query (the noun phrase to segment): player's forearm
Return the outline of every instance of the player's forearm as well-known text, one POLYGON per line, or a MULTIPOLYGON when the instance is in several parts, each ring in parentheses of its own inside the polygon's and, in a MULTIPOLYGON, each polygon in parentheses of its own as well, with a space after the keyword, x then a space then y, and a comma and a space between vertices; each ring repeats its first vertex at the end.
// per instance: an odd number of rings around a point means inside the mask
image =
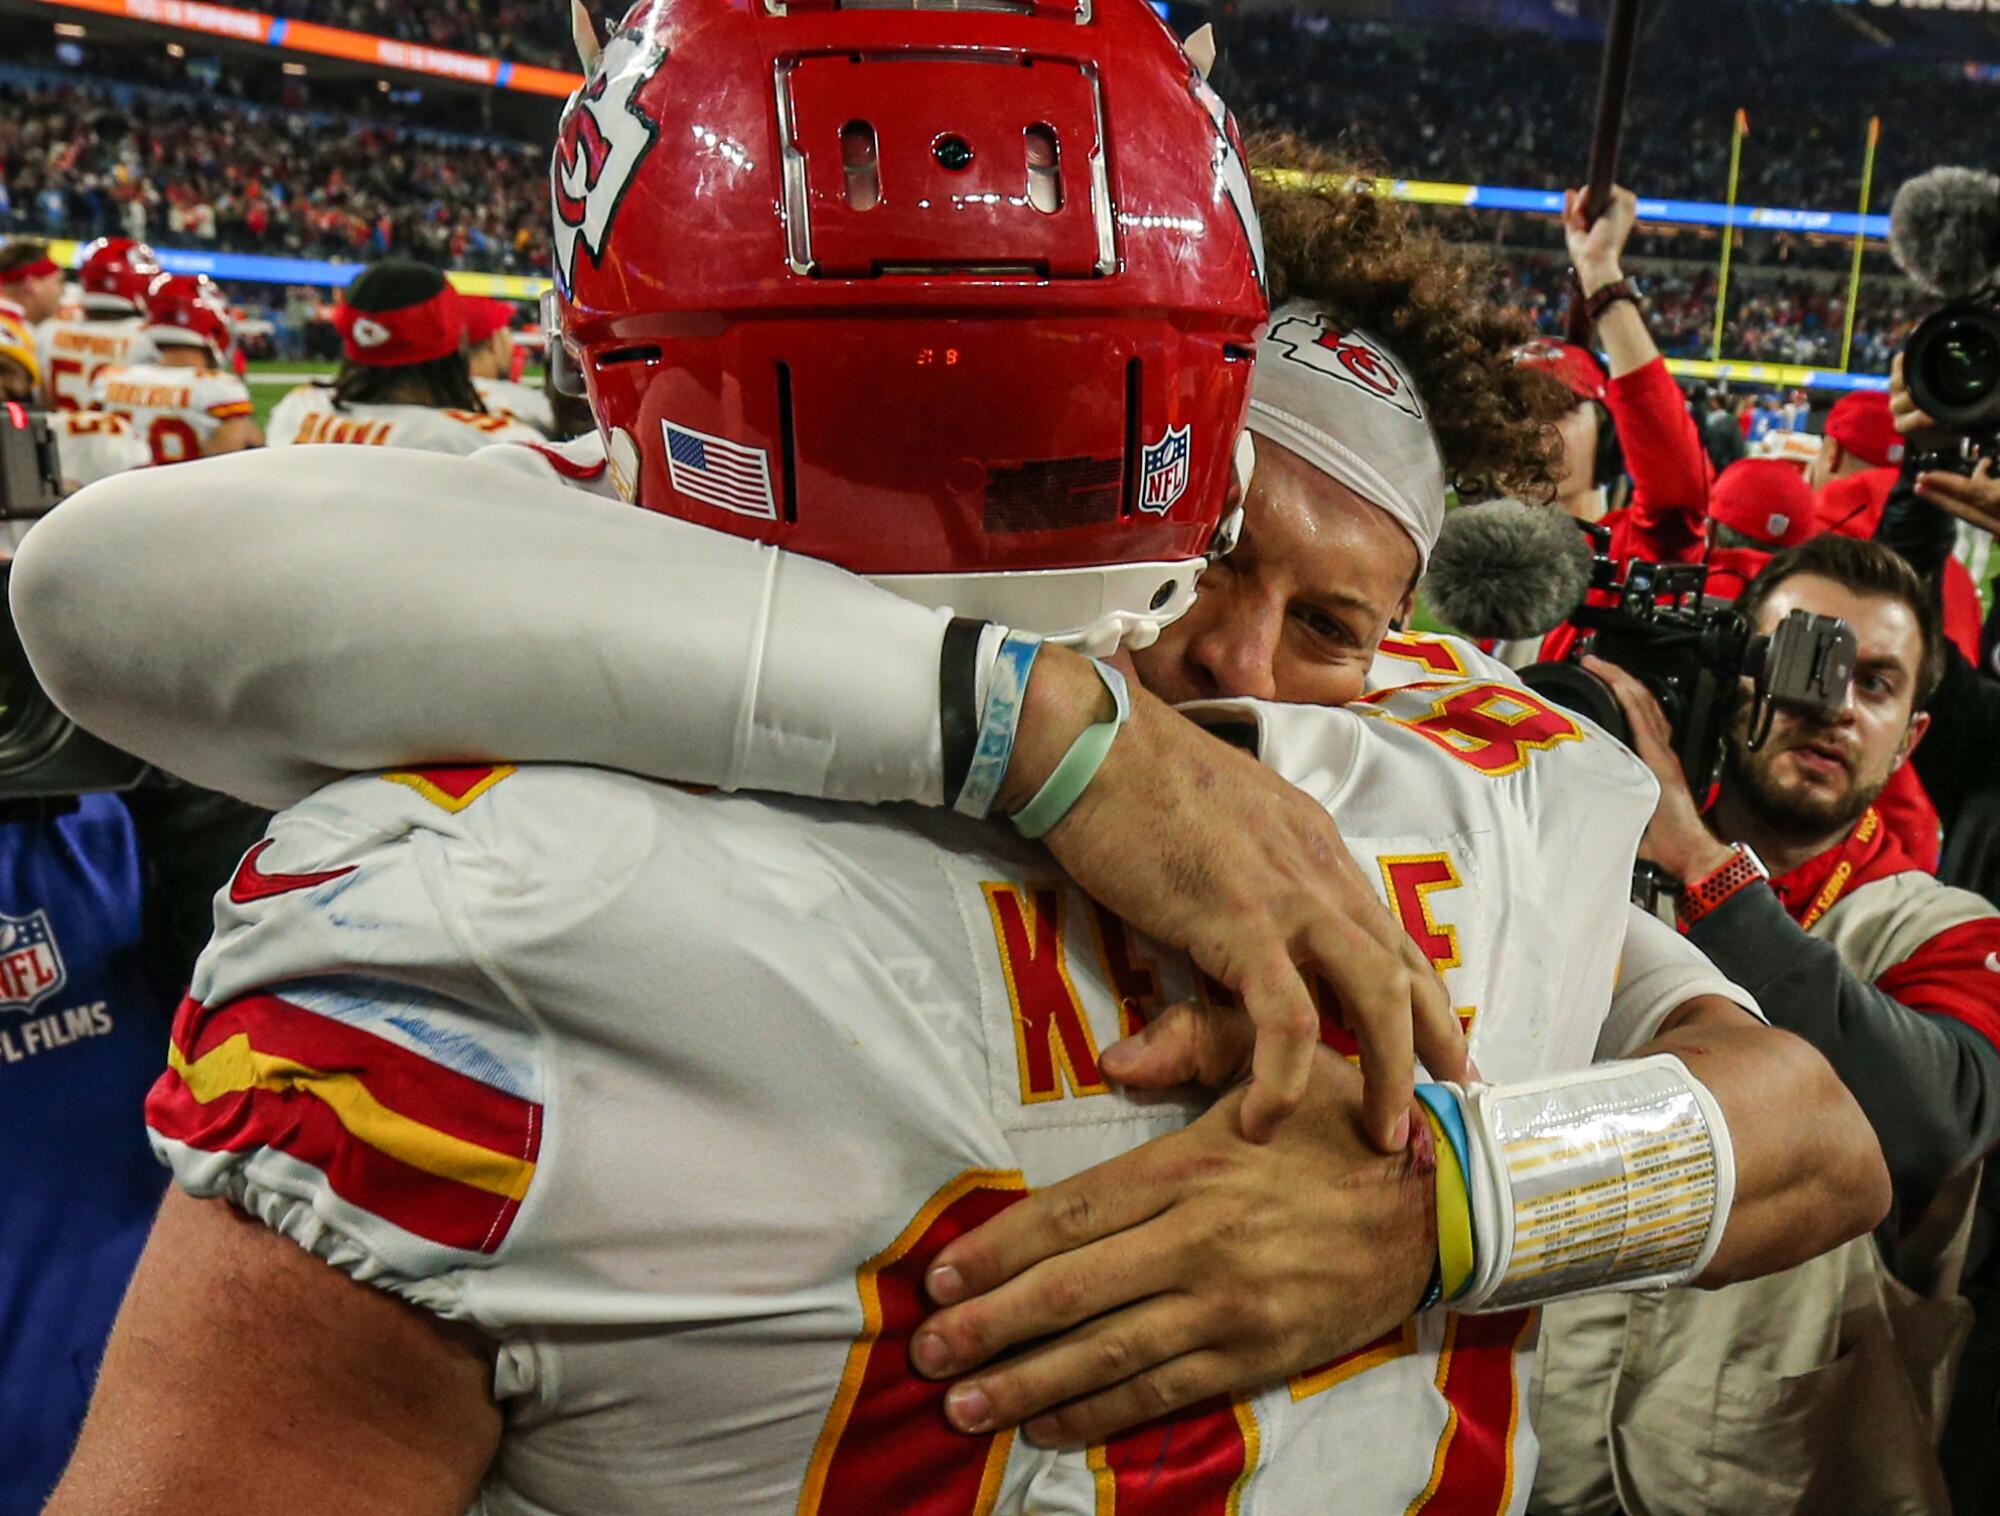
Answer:
MULTIPOLYGON (((1637 305, 1630 301, 1618 301, 1606 309, 1596 325, 1596 335, 1606 354, 1611 377, 1615 379, 1644 367, 1661 356, 1637 305)), ((1616 272, 1613 279, 1605 279, 1603 283, 1615 282, 1616 272)))
POLYGON ((114 477, 78 495, 38 526, 15 564, 13 606, 34 667, 59 704, 97 734, 195 782, 274 807, 294 801, 340 772, 449 760, 538 759, 593 763, 665 778, 867 800, 940 799, 939 650, 945 620, 828 566, 455 459, 399 451, 330 448, 260 453, 114 477))
POLYGON ((1736 1186, 1723 1238, 1696 1284, 1716 1286, 1789 1268, 1873 1228, 1888 1211, 1891 1193, 1886 1166, 1867 1119, 1828 1063, 1803 1040, 1773 1028, 1753 1025, 1736 1013, 1730 1020, 1694 1018, 1662 1034, 1643 1052, 1673 1054, 1704 1085, 1723 1110, 1733 1148, 1736 1186))

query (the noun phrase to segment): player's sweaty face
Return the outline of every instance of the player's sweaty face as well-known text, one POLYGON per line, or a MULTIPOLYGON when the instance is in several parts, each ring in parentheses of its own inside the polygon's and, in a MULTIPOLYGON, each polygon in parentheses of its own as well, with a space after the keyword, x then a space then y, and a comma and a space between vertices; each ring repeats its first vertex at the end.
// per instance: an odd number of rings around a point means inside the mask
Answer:
POLYGON ((1912 717, 1916 679, 1922 652, 1922 635, 1915 615, 1900 599, 1858 594, 1820 576, 1801 574, 1782 582, 1762 608, 1756 630, 1769 634, 1794 608, 1845 619, 1853 628, 1859 641, 1854 681, 1839 715, 1824 721, 1797 711, 1779 709, 1766 745, 1754 754, 1745 750, 1749 712, 1740 711, 1726 753, 1725 782, 1741 792, 1769 822, 1806 839, 1829 834, 1854 823, 1873 801, 1921 734, 1923 722, 1912 717))
POLYGON ((1416 547, 1393 517, 1261 435, 1238 548, 1203 572, 1193 608, 1133 659, 1145 688, 1171 702, 1226 696, 1246 696, 1305 704, 1341 705, 1360 696, 1375 647, 1407 597, 1417 570, 1416 547))

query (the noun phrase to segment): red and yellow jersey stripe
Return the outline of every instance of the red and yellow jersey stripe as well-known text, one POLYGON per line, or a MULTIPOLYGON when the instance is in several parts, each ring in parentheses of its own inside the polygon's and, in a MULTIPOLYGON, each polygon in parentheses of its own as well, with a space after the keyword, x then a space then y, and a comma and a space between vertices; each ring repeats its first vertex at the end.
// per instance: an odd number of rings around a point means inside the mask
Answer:
POLYGON ((186 998, 175 1017, 167 1064, 145 1102, 148 1126, 163 1138, 206 1152, 278 1151, 321 1172, 334 1193, 351 1205, 435 1245, 489 1255, 502 1245, 536 1172, 543 1106, 441 1065, 383 1037, 267 994, 252 994, 213 1009, 186 998))

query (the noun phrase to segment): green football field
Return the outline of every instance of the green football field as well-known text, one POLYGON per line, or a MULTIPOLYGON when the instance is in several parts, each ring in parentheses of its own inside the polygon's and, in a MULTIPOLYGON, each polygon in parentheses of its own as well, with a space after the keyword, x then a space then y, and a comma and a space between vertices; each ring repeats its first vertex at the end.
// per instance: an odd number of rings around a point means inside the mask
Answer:
POLYGON ((250 363, 245 376, 256 410, 256 420, 261 428, 267 423, 271 409, 291 388, 315 378, 330 377, 337 365, 325 362, 274 360, 250 363))

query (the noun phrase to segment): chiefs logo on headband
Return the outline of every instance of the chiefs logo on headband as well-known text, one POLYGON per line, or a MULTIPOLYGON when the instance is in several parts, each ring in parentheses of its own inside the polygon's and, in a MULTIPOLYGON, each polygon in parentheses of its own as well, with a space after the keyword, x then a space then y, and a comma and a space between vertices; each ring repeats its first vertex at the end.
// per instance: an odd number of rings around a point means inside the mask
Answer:
POLYGON ((551 165, 555 271, 565 293, 573 287, 579 244, 599 263, 621 202, 636 172, 658 137, 658 127, 635 106, 636 94, 666 60, 667 49, 645 34, 629 31, 617 33, 606 46, 589 82, 571 100, 562 120, 551 165))
POLYGON ((1285 359, 1352 386, 1422 422, 1426 416, 1416 391, 1394 359, 1362 333, 1341 331, 1321 317, 1291 316, 1275 324, 1266 340, 1281 347, 1285 359))

